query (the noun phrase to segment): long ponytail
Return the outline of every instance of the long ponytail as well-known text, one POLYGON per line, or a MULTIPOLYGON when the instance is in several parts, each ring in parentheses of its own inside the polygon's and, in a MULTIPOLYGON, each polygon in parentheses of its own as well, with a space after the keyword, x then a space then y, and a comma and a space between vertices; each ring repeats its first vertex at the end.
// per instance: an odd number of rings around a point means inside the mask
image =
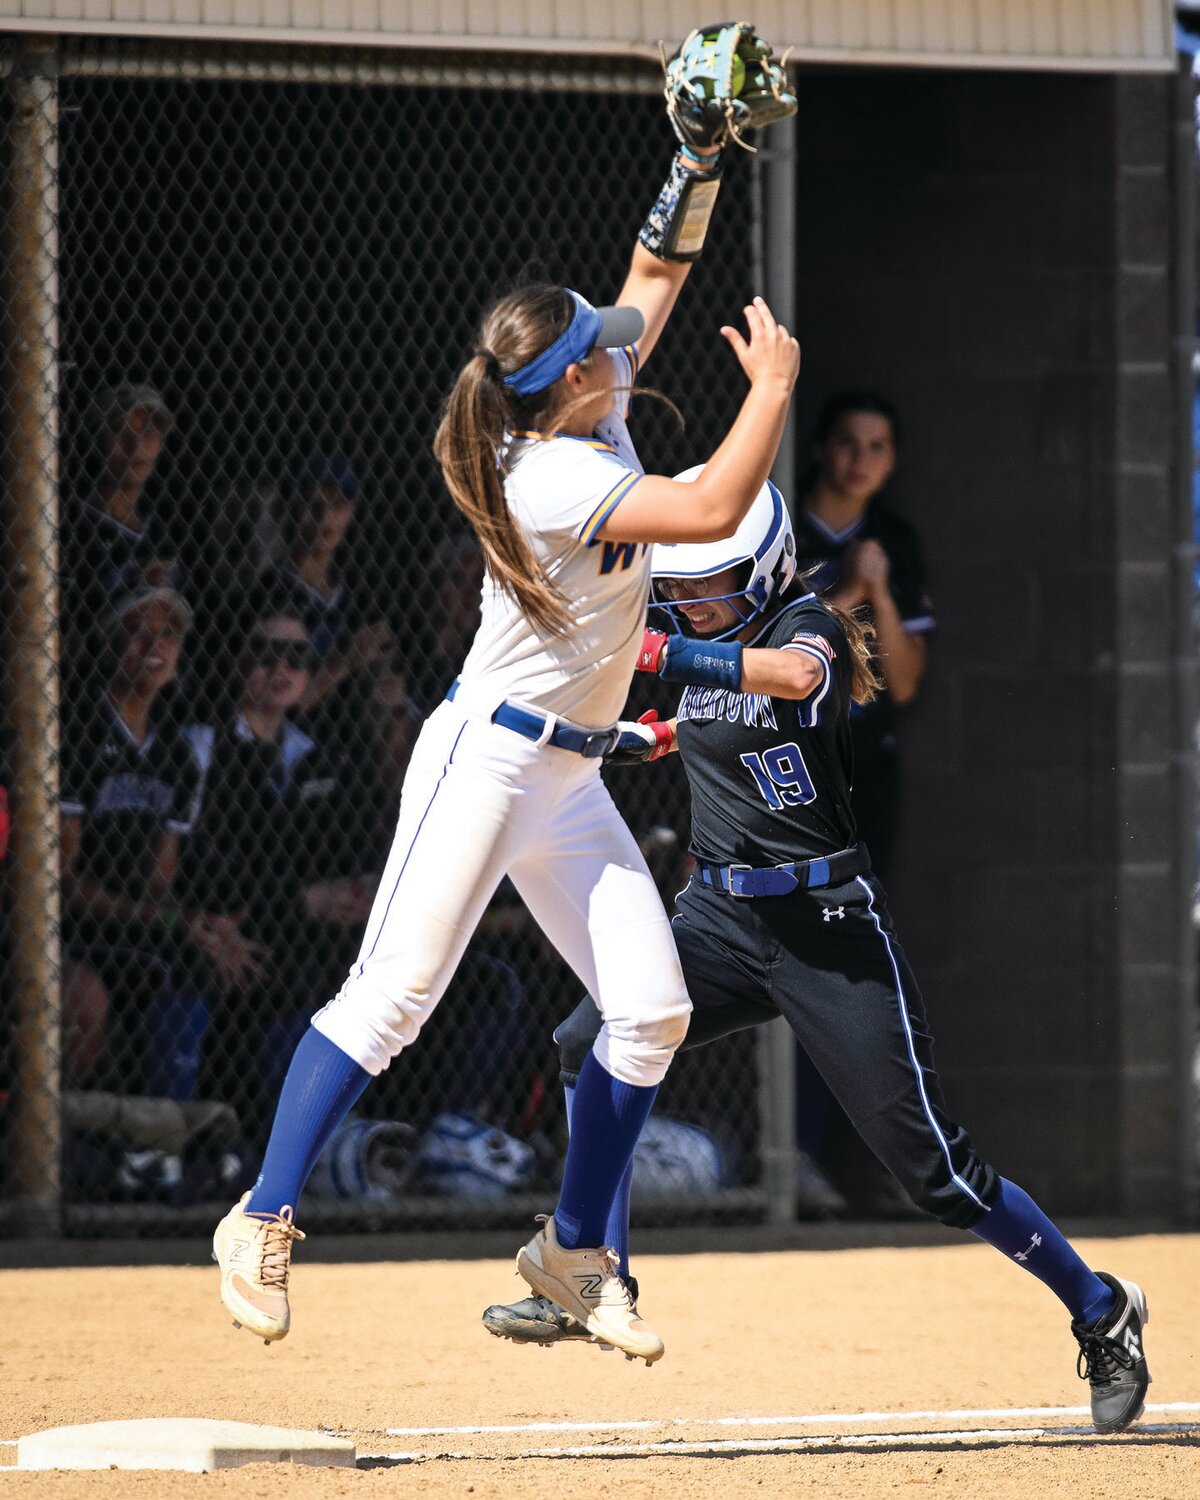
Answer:
POLYGON ((541 284, 521 289, 500 300, 486 316, 481 331, 481 345, 461 371, 446 402, 433 447, 451 497, 479 538, 488 575, 537 630, 561 639, 572 623, 567 600, 548 576, 510 512, 503 484, 507 474, 506 431, 537 427, 555 406, 554 387, 527 398, 517 397, 504 383, 504 376, 524 366, 565 331, 575 308, 564 288, 541 284))

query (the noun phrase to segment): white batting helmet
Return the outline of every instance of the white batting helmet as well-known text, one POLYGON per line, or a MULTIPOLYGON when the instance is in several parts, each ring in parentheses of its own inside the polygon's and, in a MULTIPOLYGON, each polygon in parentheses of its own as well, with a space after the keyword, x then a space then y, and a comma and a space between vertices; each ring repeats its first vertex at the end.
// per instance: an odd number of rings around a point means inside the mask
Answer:
MULTIPOLYGON (((686 634, 693 634, 678 605, 714 601, 718 598, 729 602, 739 617, 735 624, 709 639, 719 640, 737 634, 767 609, 771 601, 785 590, 796 573, 796 544, 790 518, 780 490, 767 479, 733 536, 724 540, 704 543, 655 544, 652 556, 652 595, 654 604, 669 615, 674 629, 686 634), (716 596, 666 598, 659 579, 681 580, 706 578, 737 565, 744 565, 744 579, 733 593, 716 596)), ((677 481, 692 482, 702 471, 705 465, 696 465, 675 476, 677 481)))

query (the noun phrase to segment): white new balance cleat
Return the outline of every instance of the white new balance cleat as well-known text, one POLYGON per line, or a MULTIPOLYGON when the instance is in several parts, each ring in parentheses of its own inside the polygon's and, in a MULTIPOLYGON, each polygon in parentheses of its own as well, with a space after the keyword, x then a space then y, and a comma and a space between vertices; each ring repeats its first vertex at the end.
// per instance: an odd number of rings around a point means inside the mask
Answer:
POLYGON ((666 1349, 660 1337, 638 1314, 629 1288, 619 1275, 617 1258, 612 1250, 602 1247, 568 1250, 559 1245, 553 1217, 538 1216, 542 1227, 516 1257, 517 1271, 536 1293, 550 1300, 581 1323, 598 1341, 621 1349, 629 1359, 642 1358, 649 1365, 661 1358, 666 1349))
POLYGON ((238 1327, 244 1327, 269 1343, 284 1338, 289 1330, 288 1281, 292 1243, 305 1237, 293 1224, 294 1209, 285 1205, 278 1215, 247 1213, 244 1208, 250 1196, 247 1192, 219 1223, 213 1236, 213 1257, 221 1271, 220 1296, 238 1327))

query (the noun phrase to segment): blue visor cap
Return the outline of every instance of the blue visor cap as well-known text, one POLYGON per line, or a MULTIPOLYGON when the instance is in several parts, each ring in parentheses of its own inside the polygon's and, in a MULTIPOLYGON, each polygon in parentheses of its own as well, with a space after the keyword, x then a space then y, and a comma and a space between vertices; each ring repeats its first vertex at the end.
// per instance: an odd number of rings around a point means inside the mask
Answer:
POLYGON ((579 294, 567 289, 576 306, 570 325, 563 334, 531 362, 504 378, 504 384, 519 395, 528 395, 545 389, 562 376, 571 364, 580 362, 595 348, 617 348, 634 344, 644 331, 644 320, 639 310, 633 307, 595 307, 579 294))

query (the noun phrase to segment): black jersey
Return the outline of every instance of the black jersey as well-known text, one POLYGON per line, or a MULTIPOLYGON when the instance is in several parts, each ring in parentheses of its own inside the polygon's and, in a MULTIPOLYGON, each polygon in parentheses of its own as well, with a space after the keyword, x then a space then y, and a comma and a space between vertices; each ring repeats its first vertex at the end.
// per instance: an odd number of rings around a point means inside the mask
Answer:
MULTIPOLYGON (((179 549, 155 516, 141 530, 130 527, 96 506, 75 499, 64 507, 62 547, 63 606, 74 628, 82 633, 101 620, 113 599, 143 583, 146 564, 152 560, 174 560, 179 549)), ((176 588, 180 580, 179 568, 173 567, 162 580, 176 588)))
MULTIPOLYGON (((931 632, 935 625, 919 538, 912 524, 874 500, 859 521, 844 531, 833 533, 809 512, 801 510, 796 518, 797 570, 809 573, 809 586, 821 594, 834 593, 840 582, 846 552, 853 543, 870 539, 879 543, 889 560, 889 589, 905 628, 911 635, 931 632)), ((856 744, 863 748, 892 734, 895 712, 885 688, 867 706, 852 708, 856 744)))
POLYGON ((60 808, 64 816, 81 818, 80 872, 110 891, 142 899, 164 830, 181 834, 189 832, 196 815, 201 786, 201 771, 179 726, 169 713, 157 714, 144 743, 137 745, 107 695, 97 695, 65 719, 62 747, 60 808))
POLYGON ((693 686, 686 688, 678 708, 678 746, 690 784, 692 812, 691 850, 706 861, 761 866, 828 855, 853 845, 857 838, 850 803, 852 759, 847 711, 851 679, 850 653, 841 625, 815 594, 807 593, 779 607, 746 646, 802 651, 822 665, 822 675, 814 691, 803 701, 693 686))
POLYGON ((834 591, 840 582, 843 559, 851 543, 868 539, 877 541, 889 558, 889 588, 906 629, 914 634, 931 630, 934 624, 920 542, 911 523, 874 500, 857 523, 836 534, 809 512, 801 510, 796 519, 797 565, 799 571, 816 570, 809 585, 821 594, 834 591))

